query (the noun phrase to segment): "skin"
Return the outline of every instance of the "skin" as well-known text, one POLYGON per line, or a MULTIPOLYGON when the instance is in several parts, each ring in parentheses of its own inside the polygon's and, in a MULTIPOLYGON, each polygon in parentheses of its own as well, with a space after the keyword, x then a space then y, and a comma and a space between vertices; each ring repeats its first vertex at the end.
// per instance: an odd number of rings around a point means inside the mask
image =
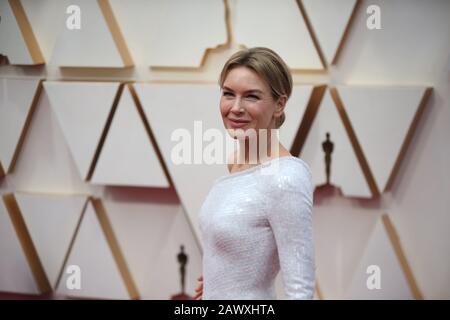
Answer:
MULTIPOLYGON (((250 157, 249 136, 244 133, 240 133, 236 134, 233 130, 231 119, 238 119, 250 121, 240 129, 254 129, 257 133, 259 129, 276 129, 275 123, 276 118, 280 116, 284 109, 287 101, 287 96, 284 95, 275 100, 272 95, 270 85, 251 69, 244 66, 240 66, 234 68, 228 72, 227 76, 222 86, 220 104, 220 110, 223 122, 225 127, 233 138, 239 140, 239 148, 246 151, 239 154, 245 155, 245 159, 236 162, 236 152, 230 155, 228 159, 228 170, 232 173, 247 169, 251 167, 279 156, 291 156, 290 152, 277 140, 275 141, 279 147, 279 155, 270 154, 261 158, 257 148, 257 155, 253 155, 258 159, 258 164, 249 164, 250 157)), ((203 277, 201 274, 197 279, 199 283, 195 290, 195 294, 194 299, 201 300, 203 291, 203 277)), ((267 141, 269 151, 271 140, 269 135, 267 141)))
MULTIPOLYGON (((245 126, 240 128, 241 130, 254 129, 257 133, 261 129, 266 129, 270 135, 270 129, 275 129, 276 118, 280 116, 286 106, 287 96, 283 95, 275 100, 272 95, 271 89, 268 83, 255 72, 251 69, 244 66, 240 66, 234 68, 228 72, 227 76, 222 86, 220 104, 220 110, 223 122, 225 127, 233 138, 239 140, 239 149, 245 152, 240 152, 241 158, 236 160, 236 152, 228 157, 229 169, 231 173, 247 169, 253 166, 274 158, 278 156, 290 156, 289 151, 277 140, 273 141, 278 144, 279 150, 279 155, 273 154, 265 155, 261 158, 258 148, 255 155, 251 155, 249 145, 249 135, 241 132, 233 132, 232 123, 230 119, 237 119, 249 121, 245 126), (250 158, 257 159, 257 163, 250 164, 250 158)), ((270 151, 271 140, 269 135, 266 142, 270 151)), ((257 141, 256 145, 259 146, 259 136, 256 136, 257 141)))

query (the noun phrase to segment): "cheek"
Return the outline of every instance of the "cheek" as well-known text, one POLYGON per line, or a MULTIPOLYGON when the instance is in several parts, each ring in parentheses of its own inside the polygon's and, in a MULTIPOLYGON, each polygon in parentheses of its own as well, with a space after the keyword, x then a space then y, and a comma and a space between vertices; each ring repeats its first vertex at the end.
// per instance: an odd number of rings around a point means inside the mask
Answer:
POLYGON ((264 126, 269 120, 271 118, 272 112, 271 106, 263 103, 259 104, 257 103, 246 109, 254 120, 258 121, 258 125, 262 125, 264 126))
POLYGON ((220 103, 219 105, 221 114, 224 118, 227 115, 232 105, 231 104, 231 103, 223 98, 220 99, 220 103))

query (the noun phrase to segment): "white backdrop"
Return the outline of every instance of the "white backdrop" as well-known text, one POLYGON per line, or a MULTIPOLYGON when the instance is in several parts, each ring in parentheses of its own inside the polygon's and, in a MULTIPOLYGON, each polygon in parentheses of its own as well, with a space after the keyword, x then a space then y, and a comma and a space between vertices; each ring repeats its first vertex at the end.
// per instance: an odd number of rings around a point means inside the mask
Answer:
MULTIPOLYGON (((434 88, 390 191, 383 193, 379 201, 333 199, 316 207, 315 230, 318 267, 317 278, 322 298, 366 297, 355 284, 371 254, 376 256, 386 275, 397 274, 400 265, 383 230, 381 215, 387 213, 397 232, 403 253, 423 298, 450 298, 450 199, 450 149, 448 140, 450 130, 450 2, 445 0, 421 1, 360 1, 336 62, 324 69, 318 56, 301 59, 302 54, 314 55, 314 51, 303 50, 293 41, 276 42, 278 36, 296 37, 301 13, 286 18, 287 30, 258 27, 261 13, 269 26, 278 24, 277 16, 270 17, 273 0, 250 13, 241 0, 226 0, 227 11, 220 0, 206 8, 199 0, 177 12, 184 18, 162 18, 152 13, 150 22, 145 12, 153 12, 156 2, 110 0, 111 7, 134 65, 130 68, 121 68, 120 53, 113 41, 91 44, 105 47, 88 54, 90 47, 70 47, 65 51, 54 51, 57 41, 78 41, 70 35, 61 38, 67 4, 63 1, 41 0, 21 0, 46 64, 41 66, 0 65, 0 78, 5 79, 25 79, 138 82, 144 87, 155 83, 174 84, 174 97, 180 92, 177 86, 184 83, 199 88, 198 105, 211 111, 195 114, 177 104, 189 125, 195 117, 221 125, 214 90, 223 62, 239 48, 240 39, 259 39, 253 45, 261 44, 292 55, 293 74, 295 85, 362 86, 396 88, 407 87, 434 88), (366 8, 373 3, 381 8, 381 30, 368 30, 366 8), (113 68, 96 68, 101 57, 110 57, 113 68), (57 64, 66 59, 81 63, 74 68, 59 68, 57 64), (226 27, 225 14, 229 17, 231 28, 226 27), (164 46, 156 47, 154 41, 164 41, 164 46), (177 36, 177 30, 185 30, 184 36, 177 36), (306 67, 296 65, 310 60, 306 67)), ((59 288, 59 293, 78 296, 130 298, 130 285, 115 263, 123 257, 141 298, 166 299, 179 291, 178 266, 176 259, 180 243, 184 245, 189 258, 186 291, 193 293, 197 277, 201 272, 201 248, 196 228, 196 211, 214 178, 226 173, 226 166, 209 169, 195 168, 197 179, 194 183, 168 165, 168 174, 175 186, 164 188, 164 167, 156 169, 160 186, 105 186, 84 181, 75 162, 48 93, 43 89, 25 136, 13 171, 0 180, 0 194, 15 193, 24 217, 34 212, 25 213, 24 198, 36 204, 27 206, 51 212, 52 198, 79 195, 100 197, 121 250, 109 251, 111 243, 95 216, 86 211, 69 255, 55 259, 56 270, 62 271, 64 262, 81 264, 87 275, 81 293, 59 288)), ((0 291, 34 293, 38 291, 23 257, 6 209, 0 209, 0 291), (23 267, 12 269, 11 260, 23 267)), ((163 132, 174 125, 176 114, 161 111, 153 113, 138 90, 138 94, 162 158, 167 163, 167 146, 163 132)), ((53 275, 55 266, 45 270, 46 259, 53 254, 39 251, 39 241, 65 239, 64 229, 45 231, 49 221, 37 219, 29 229, 46 273, 53 275), (40 227, 46 239, 32 235, 40 227)), ((413 298, 403 277, 394 287, 380 291, 382 297, 413 298)), ((303 1, 312 23, 331 30, 336 27, 328 16, 315 19, 307 1, 303 1)), ((86 31, 92 39, 110 37, 107 26, 98 26, 95 32, 86 31)), ((0 52, 10 47, 10 34, 0 36, 0 52)), ((297 8, 296 2, 276 1, 280 9, 297 8)), ((5 108, 0 115, 2 125, 6 126, 12 113, 5 108)), ((372 143, 389 144, 388 134, 382 134, 372 143)), ((306 30, 299 42, 314 46, 306 30)), ((66 221, 75 221, 66 228, 75 232, 76 222, 68 211, 66 221)), ((282 298, 282 285, 278 278, 278 293, 282 298)), ((156 7, 169 15, 171 8, 156 7)), ((22 42, 14 36, 11 43, 22 42)))

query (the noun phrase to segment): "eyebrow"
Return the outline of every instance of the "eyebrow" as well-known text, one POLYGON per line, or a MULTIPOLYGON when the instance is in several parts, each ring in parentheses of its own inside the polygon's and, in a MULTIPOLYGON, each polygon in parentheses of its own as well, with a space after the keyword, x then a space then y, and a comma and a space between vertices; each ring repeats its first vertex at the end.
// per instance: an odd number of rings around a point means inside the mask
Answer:
MULTIPOLYGON (((263 91, 262 91, 258 89, 249 89, 251 90, 247 90, 243 93, 259 93, 263 94, 263 91)), ((223 85, 223 89, 234 92, 231 88, 224 86, 223 85)))

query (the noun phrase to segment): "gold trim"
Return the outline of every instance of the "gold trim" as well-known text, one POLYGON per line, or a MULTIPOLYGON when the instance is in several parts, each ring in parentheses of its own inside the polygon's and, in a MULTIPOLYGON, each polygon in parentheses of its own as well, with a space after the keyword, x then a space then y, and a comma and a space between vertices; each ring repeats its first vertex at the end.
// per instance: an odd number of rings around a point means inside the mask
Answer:
POLYGON ((121 82, 118 87, 108 116, 103 129, 101 136, 99 140, 93 157, 90 165, 89 170, 85 178, 85 181, 90 181, 94 172, 102 149, 108 133, 115 113, 117 109, 124 86, 121 82))
POLYGON ((47 293, 53 290, 52 289, 38 254, 28 230, 27 226, 14 195, 12 194, 4 194, 3 199, 4 203, 9 215, 17 236, 19 240, 36 284, 41 293, 47 293))
POLYGON ((407 260, 401 245, 400 240, 396 231, 388 215, 385 212, 382 216, 382 221, 389 238, 402 269, 413 296, 417 300, 423 300, 423 296, 418 286, 412 271, 407 260))
MULTIPOLYGON (((115 79, 95 78, 56 78, 54 79, 48 78, 43 81, 48 82, 79 82, 102 83, 121 83, 144 84, 178 84, 183 85, 187 84, 198 85, 215 85, 219 86, 217 80, 197 79, 151 79, 147 80, 137 79, 129 79, 119 78, 115 79)), ((294 81, 293 84, 294 87, 305 86, 319 86, 323 85, 323 82, 313 83, 315 82, 306 82, 294 81)), ((76 69, 85 69, 91 71, 96 68, 92 68, 84 67, 76 69)), ((74 67, 60 67, 72 70, 73 72, 74 67)), ((104 72, 105 68, 98 68, 100 70, 104 72)), ((109 71, 114 68, 108 68, 109 71)), ((17 79, 23 79, 22 77, 17 79)))
POLYGON ((405 137, 401 148, 391 172, 388 180, 384 189, 384 191, 390 190, 399 171, 400 166, 404 159, 409 146, 410 145, 419 122, 428 104, 428 101, 433 91, 433 88, 429 87, 424 91, 424 93, 417 109, 412 122, 405 137))
MULTIPOLYGON (((170 172, 164 160, 162 152, 159 149, 157 141, 154 135, 149 122, 146 115, 143 107, 140 101, 137 93, 132 83, 128 83, 129 89, 134 101, 143 122, 144 122, 144 126, 151 141, 150 141, 153 145, 159 161, 169 183, 170 187, 176 190, 175 184, 171 177, 170 172)), ((191 220, 193 220, 189 216, 183 204, 181 204, 182 209, 182 213, 186 218, 191 229, 194 234, 195 239, 200 249, 201 245, 191 220)))
POLYGON ((178 84, 183 85, 187 84, 198 85, 215 85, 219 87, 217 80, 209 80, 197 79, 199 80, 193 79, 189 80, 165 79, 155 79, 153 80, 142 80, 132 81, 133 84, 173 84, 177 85, 178 84))
POLYGON ((373 197, 377 197, 381 195, 367 160, 364 155, 363 150, 357 138, 357 136, 353 128, 350 120, 347 114, 343 103, 335 86, 330 88, 330 93, 336 107, 343 123, 357 158, 372 194, 373 197))
MULTIPOLYGON (((315 69, 306 68, 302 69, 290 69, 292 75, 295 81, 295 77, 298 76, 300 77, 308 75, 310 76, 321 75, 328 76, 330 75, 329 71, 325 68, 319 69, 315 69)), ((318 84, 324 83, 323 82, 323 81, 318 82, 318 84)))
POLYGON ((143 123, 151 144, 152 144, 159 161, 169 183, 169 186, 174 186, 174 184, 169 171, 165 163, 162 153, 159 149, 157 141, 154 135, 149 122, 147 118, 143 107, 133 86, 132 83, 126 83, 133 99, 135 105, 143 123))
POLYGON ((319 300, 324 300, 324 297, 321 289, 319 285, 318 279, 316 277, 316 290, 317 296, 319 300))
POLYGON ((327 68, 327 62, 324 55, 319 42, 312 25, 307 14, 306 10, 303 5, 302 0, 298 0, 296 1, 304 21, 311 38, 318 55, 322 64, 324 70, 325 69, 327 68))
POLYGON ((39 46, 27 17, 20 0, 9 0, 9 4, 17 22, 23 38, 27 47, 29 53, 32 59, 34 64, 44 64, 45 62, 44 58, 42 54, 39 46))
POLYGON ((97 198, 95 199, 91 197, 90 199, 92 203, 97 216, 99 222, 107 241, 115 261, 128 292, 131 299, 140 299, 138 290, 133 279, 130 271, 128 267, 118 241, 114 233, 113 229, 101 200, 97 198))
POLYGON ((333 65, 337 64, 339 58, 343 47, 347 39, 355 19, 356 13, 360 6, 361 2, 360 0, 356 0, 356 2, 354 6, 351 14, 349 18, 345 27, 344 32, 341 38, 333 58, 331 62, 330 61, 330 65, 333 64, 333 65))
POLYGON ((311 37, 320 59, 325 69, 332 65, 336 64, 341 51, 348 36, 349 31, 351 28, 352 23, 354 19, 355 14, 360 4, 360 0, 356 0, 353 8, 349 18, 347 21, 345 28, 344 26, 344 31, 339 41, 338 47, 337 47, 331 60, 328 62, 325 57, 321 48, 319 40, 314 30, 314 28, 308 16, 307 11, 304 6, 302 0, 296 0, 299 7, 306 25, 311 37))
POLYGON ((2 166, 1 161, 0 164, 0 178, 4 177, 5 175, 5 173, 2 166))
POLYGON ((89 202, 87 197, 86 196, 85 201, 76 226, 75 228, 65 255, 56 281, 55 284, 55 288, 53 289, 57 290, 60 284, 62 277, 63 277, 65 268, 68 261, 77 236, 82 222, 85 215, 86 209, 89 202))
POLYGON ((223 0, 224 8, 224 16, 226 29, 227 35, 227 40, 225 44, 227 47, 230 47, 233 42, 233 36, 232 29, 230 9, 229 0, 223 0))
POLYGON ((159 71, 164 72, 162 71, 179 72, 192 72, 201 71, 201 68, 203 68, 207 59, 211 53, 217 50, 223 49, 227 49, 231 48, 232 41, 231 21, 230 23, 231 18, 229 4, 228 0, 223 0, 224 10, 224 17, 225 25, 227 36, 226 42, 218 44, 213 47, 209 47, 205 48, 202 56, 200 60, 200 64, 197 66, 170 66, 150 65, 149 68, 153 71, 159 71))
POLYGON ((133 67, 133 62, 131 56, 126 45, 126 43, 119 26, 114 16, 114 14, 110 4, 108 0, 96 0, 99 6, 107 24, 114 41, 121 57, 124 67, 133 67))
POLYGON ((31 121, 39 100, 41 92, 43 88, 43 80, 40 80, 37 86, 32 100, 31 105, 28 110, 28 113, 25 121, 22 127, 21 133, 18 141, 16 145, 14 153, 6 173, 11 173, 14 169, 21 149, 26 135, 30 126, 31 121))
POLYGON ((231 48, 232 40, 232 35, 230 17, 230 10, 228 0, 223 0, 224 10, 224 18, 226 31, 227 35, 226 42, 224 43, 219 44, 214 47, 207 47, 204 51, 199 67, 204 67, 208 56, 213 52, 216 50, 221 49, 226 49, 231 48))
POLYGON ((290 152, 295 156, 299 156, 306 141, 309 132, 319 108, 323 98, 326 91, 327 86, 325 85, 314 86, 312 91, 307 105, 302 119, 291 147, 290 152))
POLYGON ((59 192, 55 192, 31 191, 17 191, 14 193, 23 195, 40 196, 51 196, 62 197, 66 196, 77 197, 88 197, 89 195, 90 194, 82 193, 73 193, 59 192))
MULTIPOLYGON (((62 78, 58 79, 45 79, 44 82, 57 82, 55 83, 64 82, 78 82, 97 83, 116 83, 120 84, 125 80, 121 79, 116 79, 118 80, 112 79, 73 79, 62 78)), ((82 67, 85 69, 92 70, 92 68, 86 68, 82 67)), ((65 67, 71 69, 73 68, 71 67, 65 67)), ((102 69, 103 71, 103 68, 99 68, 102 69)))

